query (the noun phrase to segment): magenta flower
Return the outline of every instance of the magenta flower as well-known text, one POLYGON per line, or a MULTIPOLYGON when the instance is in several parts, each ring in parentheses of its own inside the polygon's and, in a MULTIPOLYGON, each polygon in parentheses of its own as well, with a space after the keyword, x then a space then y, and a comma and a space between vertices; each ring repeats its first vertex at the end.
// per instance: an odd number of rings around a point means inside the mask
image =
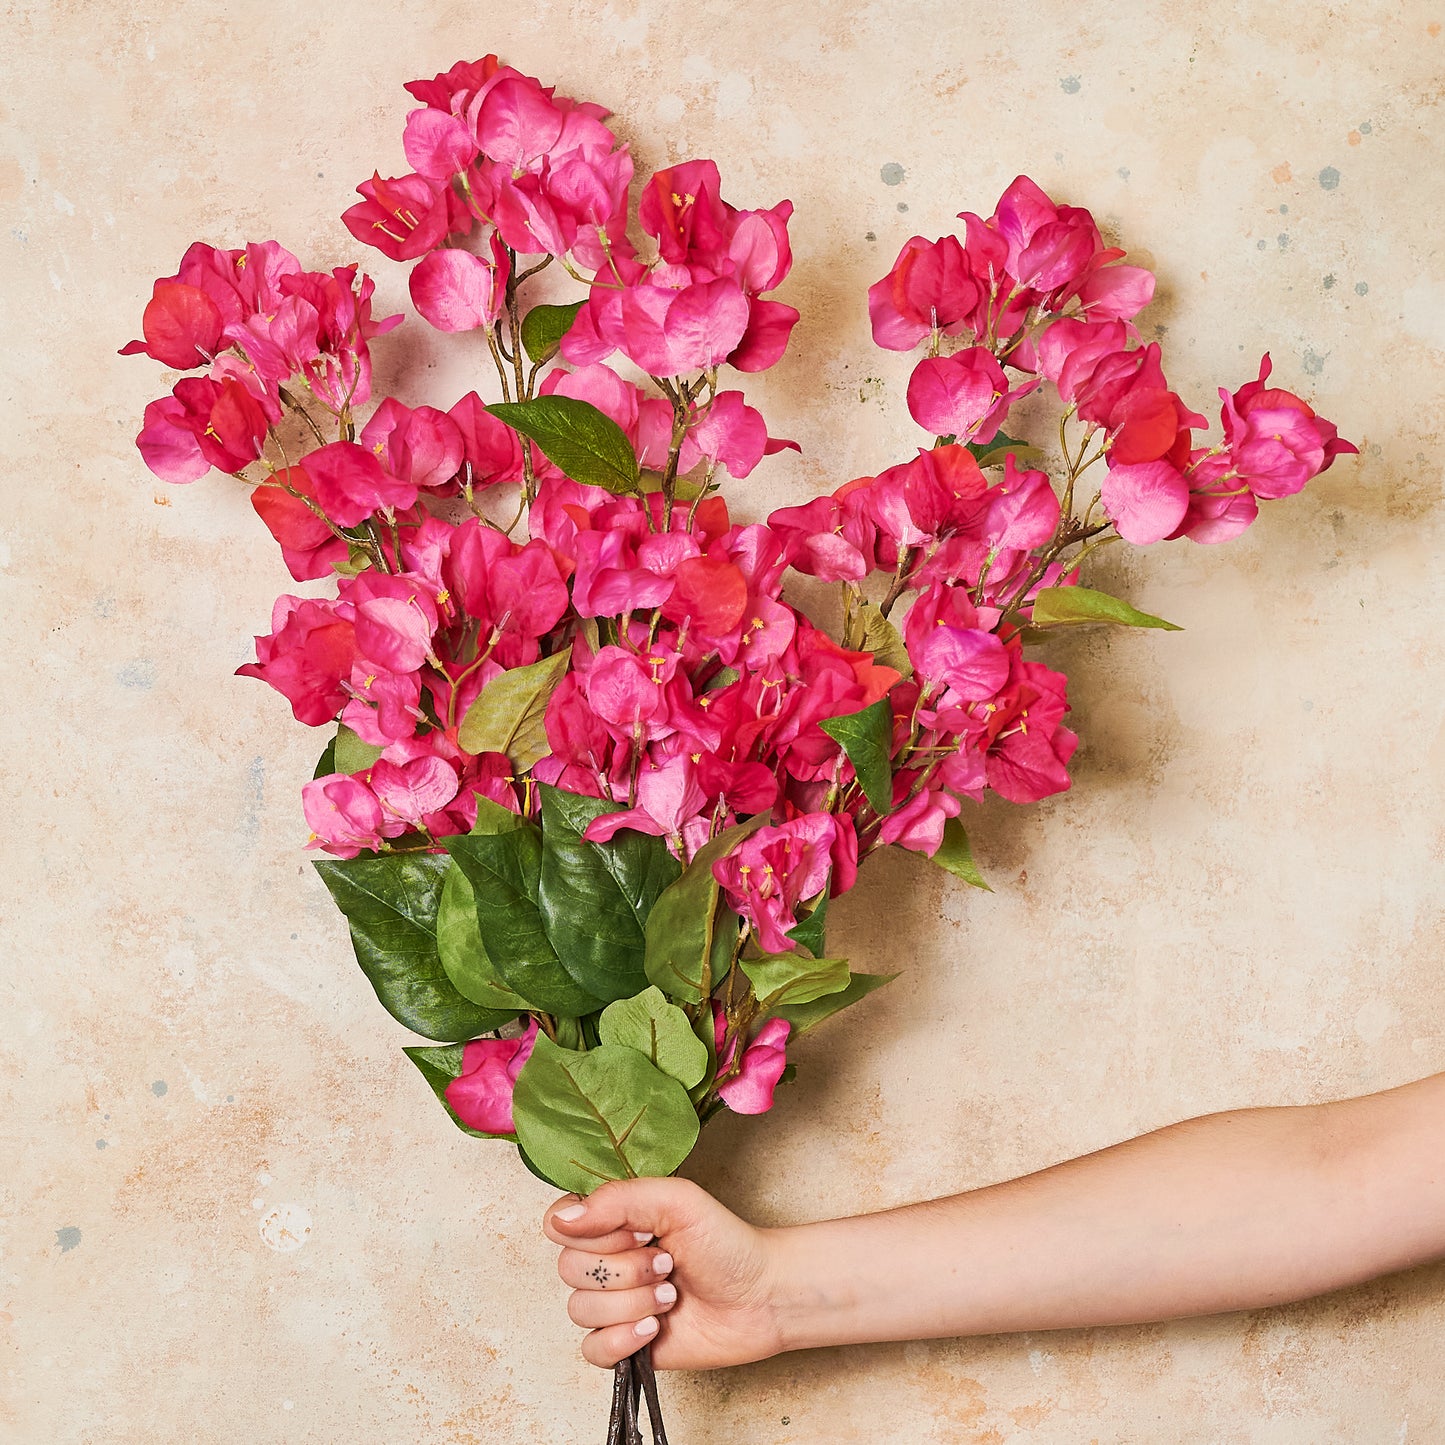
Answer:
POLYGON ((962 440, 983 443, 993 440, 1014 401, 1034 390, 1038 383, 1033 380, 1011 391, 1004 373, 990 351, 982 347, 973 347, 949 356, 931 357, 918 362, 910 379, 907 394, 909 412, 920 426, 937 436, 953 435, 962 440))
POLYGON ((364 199, 343 212, 342 221, 357 240, 376 247, 394 261, 414 260, 437 246, 450 234, 467 234, 472 218, 448 185, 418 174, 384 179, 377 173, 356 188, 364 199))
MULTIPOLYGON (((766 1021, 743 1053, 736 1075, 718 1088, 718 1095, 732 1112, 753 1115, 764 1113, 772 1107, 775 1089, 786 1066, 786 1042, 792 1026, 786 1019, 773 1018, 766 1021)), ((737 1041, 726 1044, 726 1018, 721 1006, 713 1000, 714 1024, 719 1074, 723 1073, 736 1057, 737 1041)))
POLYGON ((382 846, 385 817, 380 803, 363 780, 343 774, 332 774, 315 779, 302 787, 303 812, 312 833, 311 846, 319 846, 337 856, 349 858, 364 850, 376 851, 382 846))
POLYGON ((279 485, 257 487, 252 494, 253 507, 280 547, 288 572, 298 581, 332 577, 334 563, 345 561, 348 555, 348 546, 303 498, 312 497, 312 486, 303 468, 298 466, 278 473, 274 479, 279 485))
POLYGON ((413 487, 440 495, 448 495, 449 486, 459 471, 463 457, 463 442, 460 430, 449 414, 428 406, 410 408, 389 397, 384 399, 364 428, 359 439, 362 446, 370 449, 390 476, 413 487))
POLYGON ((281 595, 273 607, 271 635, 255 638, 257 662, 239 667, 236 674, 260 678, 288 698, 298 721, 318 727, 335 719, 348 696, 342 680, 349 677, 357 654, 353 607, 346 603, 281 595))
POLYGON ((515 1038, 473 1040, 464 1046, 461 1072, 445 1089, 447 1101, 459 1120, 470 1128, 489 1135, 511 1136, 516 1133, 511 1111, 515 1084, 534 1047, 538 1029, 537 1019, 531 1018, 525 1031, 515 1038))
POLYGON ((1189 505, 1189 484, 1176 466, 1164 459, 1132 465, 1110 466, 1101 483, 1101 499, 1106 513, 1113 521, 1120 536, 1135 544, 1144 545, 1169 537, 1182 523, 1189 505))
POLYGON ((372 450, 353 442, 333 442, 312 451, 305 457, 304 468, 311 481, 317 502, 332 520, 343 527, 356 526, 379 511, 408 509, 417 502, 417 486, 387 473, 372 450))
POLYGON ((819 893, 827 882, 830 863, 830 849, 836 835, 836 820, 828 813, 811 813, 778 826, 764 826, 744 841, 735 851, 713 865, 713 875, 727 894, 730 906, 751 923, 761 946, 768 952, 785 952, 793 948, 785 933, 796 925, 795 910, 799 903, 819 893))
POLYGON ((871 287, 868 294, 873 338, 878 346, 899 352, 914 349, 935 327, 950 336, 962 330, 979 299, 979 289, 958 238, 950 236, 931 242, 916 236, 906 242, 888 275, 871 287))
POLYGON ((223 317, 214 300, 200 287, 173 280, 157 280, 153 295, 143 314, 143 341, 132 341, 119 351, 123 355, 142 353, 174 369, 185 370, 210 363, 219 348, 223 329, 223 317))
POLYGON ((457 333, 494 325, 503 310, 510 263, 499 236, 493 234, 489 256, 482 256, 454 247, 429 252, 412 270, 409 280, 410 295, 418 312, 434 327, 444 332, 457 333))

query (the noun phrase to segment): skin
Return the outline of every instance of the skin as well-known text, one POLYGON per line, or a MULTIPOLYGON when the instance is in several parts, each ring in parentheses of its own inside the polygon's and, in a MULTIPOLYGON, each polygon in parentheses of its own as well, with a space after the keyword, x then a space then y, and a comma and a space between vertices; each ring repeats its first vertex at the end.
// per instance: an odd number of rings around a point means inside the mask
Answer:
POLYGON ((708 1369, 818 1346, 1156 1321, 1289 1303, 1445 1256, 1445 1073, 1391 1091, 1319 1106, 1241 1110, 1190 1120, 1013 1181, 895 1210, 776 1229, 760 1229, 740 1219, 696 1185, 682 1179, 640 1179, 604 1184, 584 1202, 568 1194, 546 1212, 543 1232, 558 1246, 571 1319, 587 1331, 581 1353, 607 1369, 651 1340, 658 1369, 708 1369))

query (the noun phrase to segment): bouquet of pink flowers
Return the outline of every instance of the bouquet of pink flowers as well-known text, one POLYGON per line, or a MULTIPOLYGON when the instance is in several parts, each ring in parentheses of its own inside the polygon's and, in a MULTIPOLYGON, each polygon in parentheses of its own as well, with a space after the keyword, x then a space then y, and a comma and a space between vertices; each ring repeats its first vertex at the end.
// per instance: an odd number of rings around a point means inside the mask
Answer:
MULTIPOLYGON (((322 878, 349 924, 358 961, 386 1009, 436 1046, 406 1050, 459 1127, 515 1143, 527 1168, 566 1191, 679 1168, 713 1113, 767 1111, 794 1039, 887 981, 828 953, 826 904, 853 886, 861 859, 887 843, 918 851, 980 887, 960 812, 989 791, 1025 804, 1069 787, 1066 678, 1026 652, 1054 629, 1089 623, 1171 626, 1078 581, 1084 559, 1108 541, 1225 540, 1354 447, 1268 373, 1222 397, 1221 435, 1210 443, 1131 322, 1152 297, 1154 277, 1105 244, 1091 216, 1017 178, 988 219, 964 212, 962 236, 910 240, 867 298, 875 341, 890 350, 924 349, 907 388, 908 410, 931 440, 914 457, 751 525, 731 519, 719 478, 746 476, 783 442, 724 373, 764 371, 782 357, 798 312, 770 296, 789 275, 789 202, 743 211, 723 199, 716 164, 695 160, 654 173, 629 212, 633 164, 597 105, 568 100, 490 57, 406 87, 421 104, 405 121, 406 176, 366 180, 343 220, 355 238, 408 265, 415 310, 441 332, 479 334, 496 366, 498 402, 471 391, 445 409, 371 397, 369 343, 402 320, 371 316, 372 282, 352 266, 311 273, 275 241, 227 251, 196 242, 146 305, 139 351, 189 375, 147 408, 138 446, 153 473, 177 483, 216 469, 241 477, 297 581, 335 580, 334 596, 282 595, 244 673, 266 681, 328 739, 301 801, 322 878), (1036 468, 1043 454, 1004 432, 1013 404, 1048 383, 1062 400, 1060 477, 1036 468), (843 635, 835 640, 782 596, 788 568, 842 585, 843 635), (528 282, 554 265, 584 287, 581 300, 525 305, 528 282)), ((647 1351, 618 1366, 610 1440, 637 1439, 640 1391, 663 1438, 647 1351)))

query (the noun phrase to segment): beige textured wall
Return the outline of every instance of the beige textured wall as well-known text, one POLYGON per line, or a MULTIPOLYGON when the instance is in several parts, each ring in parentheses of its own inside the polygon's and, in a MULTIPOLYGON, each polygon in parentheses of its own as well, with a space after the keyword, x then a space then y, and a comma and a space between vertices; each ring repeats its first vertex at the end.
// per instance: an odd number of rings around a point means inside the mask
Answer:
MULTIPOLYGON (((862 968, 907 967, 898 984, 798 1050, 802 1078, 763 1122, 727 1120, 704 1141, 693 1172, 750 1218, 776 1223, 910 1200, 1015 1174, 1195 1112, 1380 1089, 1445 1067, 1440 417, 1445 364, 1440 11, 1424 0, 1108 5, 937 1, 495 4, 107 2, 9 5, 0 24, 0 173, 4 499, 0 575, 8 699, 0 724, 9 808, 3 917, 0 1438, 18 1442, 483 1442, 600 1439, 606 1379, 580 1362, 537 1217, 549 1194, 506 1153, 455 1133, 399 1051, 406 1038, 375 1004, 305 856, 297 792, 318 747, 267 688, 231 676, 288 580, 238 487, 215 478, 184 491, 152 483, 130 443, 160 368, 113 356, 188 240, 281 239, 315 267, 356 257, 337 216, 370 170, 401 170, 402 82, 488 51, 616 110, 640 166, 713 155, 737 204, 794 198, 797 266, 783 294, 806 315, 788 359, 752 389, 778 431, 804 443, 737 491, 748 515, 900 457, 914 439, 901 399, 907 362, 869 347, 862 293, 913 230, 935 235, 1025 169, 1157 266, 1170 377, 1198 405, 1272 349, 1281 383, 1309 393, 1363 450, 1225 549, 1173 543, 1094 574, 1188 631, 1061 643, 1082 739, 1072 794, 1029 811, 989 806, 974 824, 995 895, 968 894, 907 857, 886 857, 837 912, 836 934, 862 968)), ((1445 1439, 1445 1266, 1293 1308, 1168 1326, 829 1351, 667 1383, 676 1445, 741 1442, 1437 1442, 1445 1439)), ((460 381, 459 354, 414 324, 381 349, 380 383, 420 402, 435 357, 460 381)), ((402 269, 368 254, 386 300, 403 296, 402 269)))

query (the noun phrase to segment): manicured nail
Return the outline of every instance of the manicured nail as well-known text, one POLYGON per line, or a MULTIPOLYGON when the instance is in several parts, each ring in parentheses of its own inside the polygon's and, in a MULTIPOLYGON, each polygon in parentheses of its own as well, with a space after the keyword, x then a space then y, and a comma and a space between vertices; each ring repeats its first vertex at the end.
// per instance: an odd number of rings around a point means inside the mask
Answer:
POLYGON ((554 1217, 557 1221, 568 1222, 573 1222, 581 1218, 586 1213, 585 1204, 578 1203, 563 1210, 557 1211, 554 1217))
POLYGON ((658 1319, 650 1316, 639 1321, 634 1327, 634 1335, 640 1337, 650 1336, 658 1330, 658 1319))
POLYGON ((677 1291, 675 1286, 668 1281, 655 1288, 654 1293, 657 1303, 661 1305, 669 1305, 677 1299, 677 1291))
POLYGON ((634 1238, 640 1244, 645 1245, 651 1242, 653 1235, 649 1232, 634 1231, 634 1238))
POLYGON ((673 1268, 673 1258, 669 1253, 661 1252, 654 1257, 653 1264, 654 1272, 660 1275, 666 1275, 673 1268))

